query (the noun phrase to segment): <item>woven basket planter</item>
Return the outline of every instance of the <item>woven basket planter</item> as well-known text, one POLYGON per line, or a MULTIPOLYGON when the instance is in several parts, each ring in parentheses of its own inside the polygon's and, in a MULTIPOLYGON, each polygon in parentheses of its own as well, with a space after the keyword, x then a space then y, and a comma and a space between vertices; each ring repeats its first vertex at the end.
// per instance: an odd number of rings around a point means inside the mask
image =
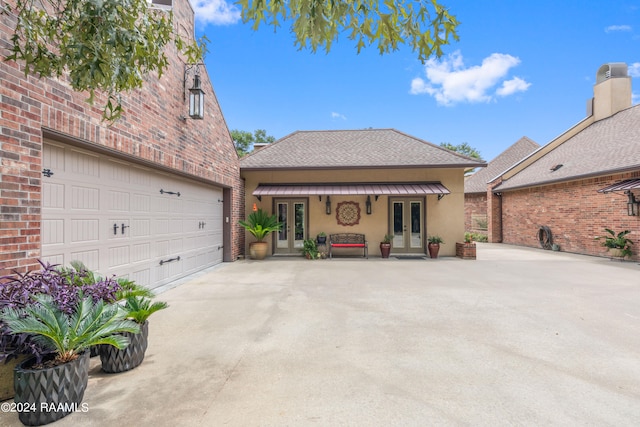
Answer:
POLYGON ((41 369, 31 369, 35 360, 34 358, 29 359, 17 366, 14 373, 15 401, 18 407, 26 407, 27 410, 18 413, 19 419, 24 425, 35 426, 47 424, 58 420, 73 412, 82 410, 81 404, 88 381, 89 361, 89 352, 85 351, 76 360, 53 367, 41 369))
POLYGON ((109 345, 101 345, 99 351, 103 371, 109 373, 118 373, 130 370, 138 366, 143 362, 148 342, 148 320, 140 326, 140 333, 134 334, 126 332, 121 334, 129 338, 130 342, 126 348, 120 350, 113 346, 109 345))

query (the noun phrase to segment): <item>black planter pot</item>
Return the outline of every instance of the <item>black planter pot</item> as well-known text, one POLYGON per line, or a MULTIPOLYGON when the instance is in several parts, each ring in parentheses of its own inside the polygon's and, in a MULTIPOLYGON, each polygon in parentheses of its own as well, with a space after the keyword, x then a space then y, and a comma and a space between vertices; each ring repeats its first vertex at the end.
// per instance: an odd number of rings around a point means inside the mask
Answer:
POLYGON ((317 244, 326 244, 326 241, 327 237, 325 236, 317 236, 317 244))
POLYGON ((113 346, 109 345, 100 345, 100 357, 103 371, 109 373, 118 373, 130 370, 138 366, 143 362, 148 342, 148 320, 145 323, 140 325, 140 333, 134 334, 126 332, 121 334, 129 338, 130 344, 125 348, 120 350, 113 346))
POLYGON ((15 401, 18 408, 23 407, 24 411, 18 413, 19 419, 24 425, 33 426, 44 425, 59 420, 72 412, 83 411, 81 404, 88 381, 89 361, 89 352, 85 351, 76 360, 50 368, 40 369, 31 369, 35 361, 34 357, 29 359, 17 366, 14 372, 15 401))

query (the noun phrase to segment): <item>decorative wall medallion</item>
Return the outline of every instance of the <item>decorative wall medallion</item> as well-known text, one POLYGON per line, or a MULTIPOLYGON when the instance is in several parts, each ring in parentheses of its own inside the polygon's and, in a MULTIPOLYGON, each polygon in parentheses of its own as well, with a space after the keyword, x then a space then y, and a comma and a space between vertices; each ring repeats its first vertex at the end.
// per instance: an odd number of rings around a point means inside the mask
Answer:
POLYGON ((346 202, 341 202, 337 204, 336 213, 336 218, 339 225, 348 226, 352 226, 358 224, 361 216, 361 210, 357 202, 348 201, 346 202))

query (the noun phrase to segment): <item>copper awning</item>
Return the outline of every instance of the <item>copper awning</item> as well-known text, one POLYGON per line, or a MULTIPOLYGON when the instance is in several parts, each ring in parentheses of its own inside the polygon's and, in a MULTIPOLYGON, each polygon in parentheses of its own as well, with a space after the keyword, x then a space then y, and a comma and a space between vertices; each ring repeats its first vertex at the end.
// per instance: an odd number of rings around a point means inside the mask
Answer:
POLYGON ((319 196, 326 195, 370 195, 374 196, 387 195, 425 195, 434 194, 442 196, 451 193, 448 189, 439 182, 426 182, 424 183, 386 183, 382 184, 366 183, 322 184, 261 184, 251 193, 255 196, 304 196, 315 195, 319 196))
POLYGON ((640 189, 640 179, 629 179, 631 180, 626 180, 606 187, 598 190, 599 193, 608 193, 618 191, 625 191, 629 190, 640 189))

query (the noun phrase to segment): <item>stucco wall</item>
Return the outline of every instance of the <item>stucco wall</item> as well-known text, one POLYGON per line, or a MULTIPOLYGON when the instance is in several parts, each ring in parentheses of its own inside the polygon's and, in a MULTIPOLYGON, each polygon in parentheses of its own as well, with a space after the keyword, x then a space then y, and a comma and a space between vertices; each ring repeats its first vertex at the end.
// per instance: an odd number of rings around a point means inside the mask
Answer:
MULTIPOLYGON (((242 175, 245 180, 246 198, 245 215, 250 215, 254 205, 270 213, 274 213, 273 198, 264 196, 260 202, 252 193, 259 184, 296 183, 398 182, 439 181, 452 192, 438 201, 436 194, 426 196, 426 213, 425 236, 436 234, 441 236, 445 242, 441 247, 440 254, 444 256, 455 256, 455 241, 462 241, 464 234, 464 194, 463 169, 388 169, 368 170, 347 171, 331 170, 309 171, 251 171, 243 170, 242 175)), ((380 256, 379 243, 385 234, 389 233, 388 219, 389 215, 389 198, 381 195, 376 202, 372 196, 372 215, 366 215, 365 210, 366 196, 346 196, 331 196, 332 215, 325 214, 325 195, 320 202, 318 196, 308 196, 309 224, 308 237, 315 237, 318 232, 323 231, 328 234, 340 232, 364 233, 369 243, 370 255, 380 256), (342 226, 337 223, 335 209, 338 203, 345 201, 359 202, 362 211, 360 224, 352 226, 342 226)), ((247 235, 246 252, 253 238, 247 235)), ((269 237, 270 249, 272 254, 272 237, 269 237)))
POLYGON ((634 259, 638 259, 638 251, 640 247, 640 217, 627 215, 627 198, 621 193, 600 194, 597 190, 626 179, 640 177, 640 172, 612 175, 515 191, 506 191, 502 193, 502 235, 504 243, 535 247, 540 247, 537 234, 540 226, 549 226, 553 235, 553 242, 558 244, 562 251, 599 256, 607 256, 607 251, 593 238, 605 234, 604 228, 610 228, 617 232, 628 229, 632 232, 628 237, 634 241, 634 259))
MULTIPOLYGON (((225 189, 225 198, 229 195, 227 214, 230 218, 229 240, 233 246, 229 251, 229 259, 236 259, 241 251, 244 233, 237 225, 240 209, 244 203, 242 182, 239 176, 238 159, 226 123, 205 69, 201 67, 202 84, 206 94, 204 120, 179 119, 188 113, 188 104, 183 98, 184 63, 172 45, 167 50, 170 65, 160 80, 154 75, 148 76, 144 89, 123 95, 124 117, 111 126, 103 121, 97 107, 103 105, 104 97, 98 95, 95 108, 86 103, 87 93, 74 93, 65 82, 55 79, 40 79, 25 76, 23 65, 9 61, 0 60, 0 142, 1 146, 0 181, 0 275, 15 270, 23 272, 37 265, 36 260, 40 254, 42 143, 44 127, 60 135, 62 142, 69 141, 88 149, 105 148, 132 161, 142 160, 225 189)), ((174 17, 178 31, 187 36, 193 36, 193 12, 187 0, 176 0, 174 4, 174 17)), ((16 22, 14 17, 3 14, 0 23, 0 57, 4 58, 9 53, 7 49, 16 22)))

